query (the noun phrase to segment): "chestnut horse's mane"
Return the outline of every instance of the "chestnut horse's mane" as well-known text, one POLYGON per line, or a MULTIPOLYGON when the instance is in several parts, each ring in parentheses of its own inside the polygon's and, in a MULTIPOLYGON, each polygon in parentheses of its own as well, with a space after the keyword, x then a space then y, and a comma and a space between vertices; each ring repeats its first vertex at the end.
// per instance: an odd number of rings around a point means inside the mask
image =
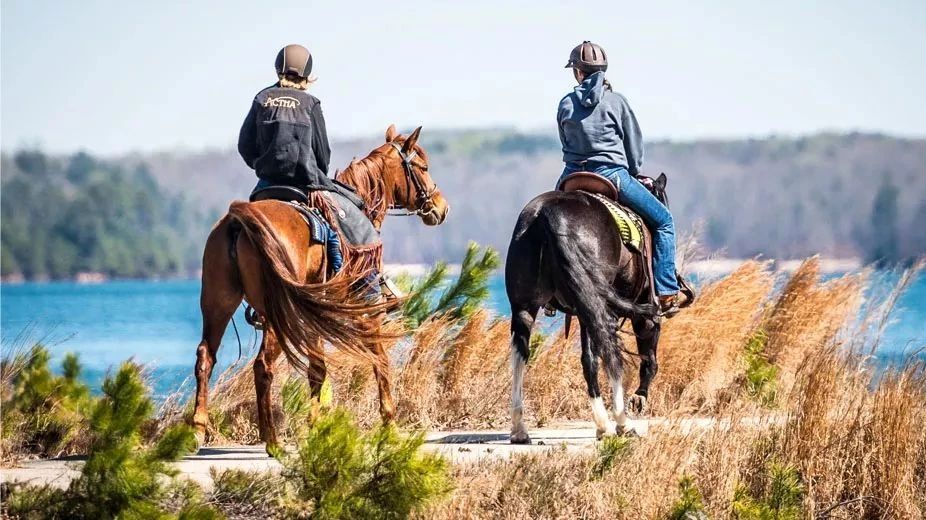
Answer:
POLYGON ((365 212, 374 225, 379 228, 385 218, 389 204, 384 174, 386 169, 386 156, 382 145, 364 158, 352 161, 348 167, 336 175, 336 179, 340 182, 355 188, 357 195, 364 200, 366 205, 365 212))

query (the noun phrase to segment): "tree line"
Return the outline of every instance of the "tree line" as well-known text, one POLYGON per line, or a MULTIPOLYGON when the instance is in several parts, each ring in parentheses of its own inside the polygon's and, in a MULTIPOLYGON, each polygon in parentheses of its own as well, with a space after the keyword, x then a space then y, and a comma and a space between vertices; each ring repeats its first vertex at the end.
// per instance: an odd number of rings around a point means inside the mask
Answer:
MULTIPOLYGON (((645 174, 668 173, 671 207, 680 235, 698 230, 708 250, 732 257, 799 258, 817 254, 893 265, 926 253, 926 140, 856 133, 815 135, 793 138, 647 142, 645 174)), ((26 149, 2 157, 2 272, 5 277, 20 275, 29 279, 66 278, 87 270, 113 277, 147 277, 195 274, 208 228, 234 199, 245 199, 257 179, 232 149, 123 156, 105 160, 83 153, 62 157, 26 149)), ((533 197, 552 188, 563 166, 555 135, 500 129, 441 131, 425 129, 420 142, 428 152, 431 174, 454 209, 444 225, 429 229, 415 219, 387 219, 383 235, 387 262, 424 263, 463 257, 471 240, 491 246, 504 256, 518 212, 533 197)), ((333 141, 332 172, 382 144, 382 138, 333 141)))
POLYGON ((211 219, 180 195, 171 194, 162 188, 144 164, 129 168, 121 163, 101 160, 83 152, 67 157, 53 157, 36 150, 24 150, 3 158, 0 213, 0 268, 4 277, 19 276, 29 279, 56 279, 72 277, 82 272, 98 273, 108 277, 133 278, 187 275, 198 268, 199 244, 211 219))

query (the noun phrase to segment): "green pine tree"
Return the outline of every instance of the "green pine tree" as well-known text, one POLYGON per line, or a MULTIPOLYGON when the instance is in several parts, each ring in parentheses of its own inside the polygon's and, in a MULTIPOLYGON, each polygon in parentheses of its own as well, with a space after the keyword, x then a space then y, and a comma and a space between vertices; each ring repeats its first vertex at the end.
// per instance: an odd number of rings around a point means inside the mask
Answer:
POLYGON ((461 270, 457 278, 445 285, 447 274, 447 263, 439 262, 416 284, 411 287, 411 294, 404 306, 404 315, 409 325, 413 328, 430 317, 449 316, 456 319, 466 319, 479 308, 489 296, 488 284, 491 276, 501 264, 497 251, 490 247, 481 248, 476 242, 470 242, 461 266, 461 270), (436 294, 443 286, 443 290, 438 298, 436 294))
POLYGON ((871 227, 870 246, 868 250, 868 261, 874 263, 879 266, 883 266, 896 263, 900 260, 898 228, 898 201, 899 191, 889 178, 885 177, 877 193, 873 204, 870 222, 871 227))

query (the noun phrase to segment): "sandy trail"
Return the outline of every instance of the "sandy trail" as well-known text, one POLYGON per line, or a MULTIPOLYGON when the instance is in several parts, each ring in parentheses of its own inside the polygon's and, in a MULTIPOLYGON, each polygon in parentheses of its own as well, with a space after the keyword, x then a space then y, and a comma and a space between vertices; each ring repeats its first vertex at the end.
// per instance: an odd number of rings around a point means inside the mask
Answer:
MULTIPOLYGON (((569 451, 592 451, 596 443, 594 425, 590 422, 566 422, 529 430, 532 440, 531 445, 510 445, 508 430, 452 431, 436 431, 427 433, 424 449, 442 454, 456 464, 489 458, 505 459, 517 454, 536 453, 554 449, 565 449, 569 451)), ((188 478, 209 489, 212 484, 210 468, 218 470, 235 469, 254 471, 280 471, 280 463, 267 456, 262 445, 225 445, 204 447, 198 453, 186 457, 174 464, 182 477, 188 478)), ((2 480, 54 485, 63 488, 79 474, 82 458, 65 458, 24 461, 14 467, 0 469, 2 480)), ((631 420, 629 425, 642 436, 658 428, 677 428, 681 433, 710 428, 723 427, 729 422, 712 418, 689 418, 674 420, 652 418, 631 420)), ((760 426, 758 418, 745 420, 760 426)))

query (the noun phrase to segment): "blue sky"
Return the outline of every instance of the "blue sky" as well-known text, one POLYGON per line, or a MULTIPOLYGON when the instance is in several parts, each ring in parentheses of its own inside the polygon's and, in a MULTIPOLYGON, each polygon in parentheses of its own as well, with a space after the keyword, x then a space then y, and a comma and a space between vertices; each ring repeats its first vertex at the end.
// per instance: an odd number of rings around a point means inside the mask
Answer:
POLYGON ((302 43, 314 52, 318 81, 312 90, 322 101, 331 135, 338 137, 379 135, 391 121, 403 128, 421 124, 428 128, 499 126, 553 132, 556 104, 573 85, 570 73, 562 68, 570 49, 584 38, 599 42, 610 54, 612 84, 629 98, 647 137, 677 139, 801 134, 823 130, 879 131, 906 136, 926 136, 926 1, 799 1, 659 2, 447 1, 413 2, 315 2, 280 0, 269 2, 173 2, 4 0, 2 6, 2 149, 38 145, 57 153, 83 149, 106 154, 143 150, 232 146, 253 94, 274 80, 272 65, 277 49, 288 42, 302 43))

